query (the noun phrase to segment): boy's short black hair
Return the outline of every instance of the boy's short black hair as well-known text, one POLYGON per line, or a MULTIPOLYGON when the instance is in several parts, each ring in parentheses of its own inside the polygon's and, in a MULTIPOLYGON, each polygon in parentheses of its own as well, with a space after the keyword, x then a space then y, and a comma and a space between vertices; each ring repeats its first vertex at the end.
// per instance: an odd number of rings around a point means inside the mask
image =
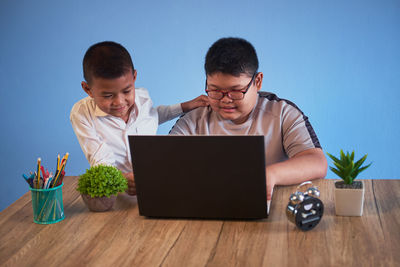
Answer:
POLYGON ((206 55, 205 62, 205 69, 206 75, 211 75, 218 72, 235 76, 240 76, 240 74, 245 73, 250 76, 257 72, 259 64, 255 49, 251 43, 241 38, 221 38, 210 47, 206 55))
POLYGON ((103 78, 108 79, 112 79, 120 77, 127 73, 129 71, 134 71, 133 63, 131 57, 129 53, 122 45, 115 42, 109 41, 105 41, 103 42, 97 43, 91 46, 86 52, 83 59, 83 74, 86 82, 90 83, 93 77, 103 78))

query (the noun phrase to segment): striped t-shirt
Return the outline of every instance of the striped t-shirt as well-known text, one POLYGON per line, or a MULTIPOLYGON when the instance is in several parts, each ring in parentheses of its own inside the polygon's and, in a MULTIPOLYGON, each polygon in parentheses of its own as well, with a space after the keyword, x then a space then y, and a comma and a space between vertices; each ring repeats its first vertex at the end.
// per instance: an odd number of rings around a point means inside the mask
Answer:
POLYGON ((198 108, 181 116, 169 133, 175 135, 263 135, 265 138, 265 145, 266 165, 286 160, 300 152, 313 148, 321 148, 319 141, 308 119, 298 107, 290 101, 278 98, 275 94, 264 92, 259 92, 256 106, 251 112, 247 121, 241 124, 234 124, 232 121, 223 119, 209 107, 204 107, 198 108))

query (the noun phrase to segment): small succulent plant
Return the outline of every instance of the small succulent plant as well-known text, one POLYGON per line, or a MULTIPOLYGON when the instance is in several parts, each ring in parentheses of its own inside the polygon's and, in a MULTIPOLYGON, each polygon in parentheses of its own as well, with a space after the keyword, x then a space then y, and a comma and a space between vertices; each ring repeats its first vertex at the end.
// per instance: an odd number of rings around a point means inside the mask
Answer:
POLYGON ((330 166, 330 170, 333 172, 343 180, 345 184, 351 185, 358 175, 359 174, 370 166, 372 163, 365 166, 361 166, 365 161, 367 157, 367 154, 360 159, 354 163, 354 150, 352 153, 346 152, 346 155, 341 149, 340 154, 340 159, 328 153, 327 154, 333 161, 336 168, 330 166))
POLYGON ((104 196, 109 197, 112 195, 116 195, 120 192, 124 192, 128 188, 127 181, 120 170, 112 166, 102 165, 96 165, 98 166, 93 166, 80 176, 78 182, 78 187, 75 189, 82 194, 90 195, 92 197, 102 197, 104 196))

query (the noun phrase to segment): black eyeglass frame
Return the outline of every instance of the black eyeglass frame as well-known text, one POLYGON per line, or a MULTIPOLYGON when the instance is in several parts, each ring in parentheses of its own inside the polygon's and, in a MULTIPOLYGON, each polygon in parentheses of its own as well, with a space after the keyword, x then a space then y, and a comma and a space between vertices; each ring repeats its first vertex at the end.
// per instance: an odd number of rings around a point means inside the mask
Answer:
POLYGON ((207 95, 211 98, 215 100, 220 100, 224 98, 227 95, 230 99, 235 100, 240 100, 244 99, 244 95, 246 94, 258 73, 259 72, 255 72, 253 75, 251 80, 244 90, 235 90, 234 92, 240 92, 242 93, 242 97, 240 98, 232 98, 230 94, 232 93, 232 91, 225 92, 225 93, 220 90, 208 90, 207 87, 207 80, 206 78, 205 85, 205 91, 207 95), (210 91, 217 92, 218 92, 222 94, 220 98, 215 98, 210 96, 209 93, 210 91))

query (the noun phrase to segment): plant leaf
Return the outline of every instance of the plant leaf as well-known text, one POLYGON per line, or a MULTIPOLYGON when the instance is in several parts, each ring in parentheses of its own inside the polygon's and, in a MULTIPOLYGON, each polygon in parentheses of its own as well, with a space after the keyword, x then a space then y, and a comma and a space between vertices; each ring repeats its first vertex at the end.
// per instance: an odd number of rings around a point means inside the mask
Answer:
POLYGON ((365 155, 361 158, 355 163, 355 168, 358 169, 359 169, 366 159, 367 158, 367 154, 365 155))
POLYGON ((358 173, 360 173, 366 169, 371 166, 372 162, 371 163, 361 168, 360 168, 358 173))
POLYGON ((341 164, 343 165, 347 165, 346 162, 346 157, 342 149, 341 148, 340 154, 341 164))
POLYGON ((336 174, 338 176, 343 179, 342 176, 342 174, 336 169, 332 167, 330 167, 330 170, 336 174))
POLYGON ((343 176, 346 177, 346 183, 351 183, 351 180, 349 180, 349 176, 351 179, 351 175, 350 175, 353 169, 354 164, 352 163, 354 162, 350 162, 345 168, 343 172, 343 176))
POLYGON ((334 162, 334 164, 338 170, 343 171, 345 168, 341 165, 338 163, 334 162))
POLYGON ((354 168, 351 174, 349 175, 351 176, 353 180, 357 177, 359 173, 359 169, 354 168))
POLYGON ((345 184, 352 184, 352 180, 350 176, 345 176, 344 180, 345 184))
POLYGON ((342 161, 340 160, 336 157, 330 154, 331 153, 326 153, 334 162, 339 163, 342 161))

